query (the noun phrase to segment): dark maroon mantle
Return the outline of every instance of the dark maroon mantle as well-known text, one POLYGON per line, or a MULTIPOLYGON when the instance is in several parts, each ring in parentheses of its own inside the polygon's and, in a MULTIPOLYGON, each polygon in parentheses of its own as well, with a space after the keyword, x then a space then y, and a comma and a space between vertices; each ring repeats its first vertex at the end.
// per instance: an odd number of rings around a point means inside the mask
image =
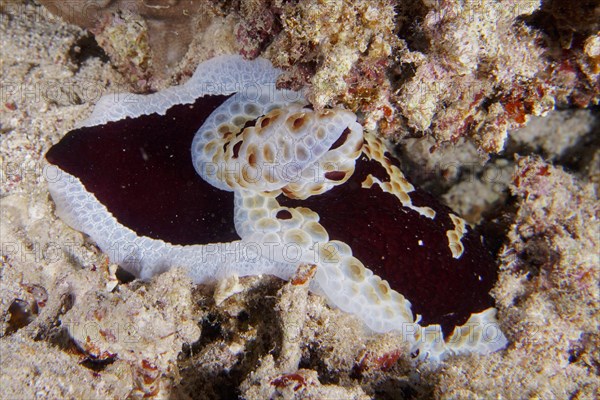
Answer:
POLYGON ((482 244, 479 236, 470 229, 462 240, 465 250, 460 259, 453 259, 445 232, 455 228, 449 216, 450 209, 425 192, 417 189, 409 194, 415 206, 429 206, 437 212, 433 220, 422 216, 415 211, 402 207, 394 195, 382 191, 378 185, 364 190, 360 185, 370 173, 384 181, 389 181, 388 173, 375 161, 371 161, 363 154, 357 161, 355 173, 347 182, 324 193, 301 201, 291 200, 284 196, 277 197, 281 204, 289 207, 304 206, 320 215, 320 222, 329 233, 330 239, 343 241, 351 247, 355 256, 377 275, 386 280, 392 288, 402 294, 411 302, 413 313, 423 315, 421 325, 440 323, 446 336, 456 327, 464 324, 472 313, 480 312, 494 305, 489 292, 497 277, 496 267, 490 255, 482 244))
POLYGON ((229 242, 239 239, 233 225, 234 193, 220 190, 207 183, 196 173, 191 161, 191 143, 196 132, 211 113, 229 97, 224 95, 199 97, 194 104, 176 105, 170 108, 164 116, 155 114, 126 119, 97 126, 78 129, 70 132, 46 154, 47 160, 80 180, 89 192, 93 193, 100 202, 106 206, 119 222, 133 230, 139 235, 163 240, 172 244, 184 245, 229 242))

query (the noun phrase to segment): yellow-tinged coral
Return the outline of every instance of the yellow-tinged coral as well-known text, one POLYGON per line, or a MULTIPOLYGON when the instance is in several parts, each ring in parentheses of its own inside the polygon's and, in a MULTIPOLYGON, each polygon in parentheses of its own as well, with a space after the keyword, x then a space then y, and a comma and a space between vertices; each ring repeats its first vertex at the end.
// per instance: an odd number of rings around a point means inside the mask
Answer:
POLYGON ((105 49, 111 56, 112 62, 120 68, 126 77, 134 87, 142 89, 147 87, 147 82, 152 76, 152 64, 151 50, 149 44, 147 26, 145 21, 137 15, 126 10, 114 16, 112 21, 105 20, 106 26, 104 25, 102 34, 96 35, 96 39, 99 45, 105 49))
POLYGON ((596 75, 600 74, 600 32, 590 36, 585 40, 583 49, 586 56, 589 57, 589 67, 590 73, 596 75))
POLYGON ((395 15, 393 2, 385 0, 369 2, 346 0, 340 1, 309 0, 283 6, 281 15, 282 31, 265 51, 264 56, 272 60, 275 65, 292 70, 287 74, 293 77, 300 65, 310 65, 314 72, 309 79, 310 86, 308 97, 318 108, 334 103, 339 98, 352 89, 348 82, 352 68, 362 64, 376 63, 387 58, 391 55, 393 47, 399 43, 394 33, 395 25, 395 15))

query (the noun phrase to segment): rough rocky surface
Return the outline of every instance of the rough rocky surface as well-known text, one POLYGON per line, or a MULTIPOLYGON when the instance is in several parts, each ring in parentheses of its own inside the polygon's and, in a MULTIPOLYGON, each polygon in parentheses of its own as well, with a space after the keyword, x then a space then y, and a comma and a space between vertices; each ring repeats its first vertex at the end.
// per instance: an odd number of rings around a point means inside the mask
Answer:
POLYGON ((446 0, 373 1, 347 0, 339 1, 305 0, 290 2, 282 0, 256 0, 226 1, 118 0, 107 2, 66 2, 41 0, 53 13, 90 31, 133 90, 146 91, 161 88, 190 74, 199 54, 210 57, 223 51, 240 53, 248 58, 263 56, 285 71, 279 81, 279 85, 295 88, 305 87, 307 96, 316 108, 340 104, 358 112, 363 125, 395 140, 410 136, 428 136, 434 139, 433 148, 468 138, 484 153, 499 152, 505 145, 508 131, 524 126, 531 116, 544 115, 556 105, 584 107, 598 103, 600 87, 600 2, 583 0, 563 6, 556 1, 483 0, 478 2, 446 0))

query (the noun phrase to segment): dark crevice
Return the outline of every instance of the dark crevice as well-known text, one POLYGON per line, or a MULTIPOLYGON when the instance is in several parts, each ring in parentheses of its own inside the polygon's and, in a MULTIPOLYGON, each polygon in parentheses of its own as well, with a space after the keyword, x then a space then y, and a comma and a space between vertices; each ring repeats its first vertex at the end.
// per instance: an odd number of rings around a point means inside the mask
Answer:
POLYGON ((69 57, 74 64, 80 66, 88 60, 92 58, 98 58, 104 63, 108 63, 110 60, 108 56, 102 48, 98 44, 94 36, 90 34, 86 34, 78 39, 70 48, 68 54, 69 57))
POLYGON ((127 284, 133 282, 136 278, 134 275, 126 270, 119 266, 115 274, 117 279, 118 279, 120 284, 127 284))

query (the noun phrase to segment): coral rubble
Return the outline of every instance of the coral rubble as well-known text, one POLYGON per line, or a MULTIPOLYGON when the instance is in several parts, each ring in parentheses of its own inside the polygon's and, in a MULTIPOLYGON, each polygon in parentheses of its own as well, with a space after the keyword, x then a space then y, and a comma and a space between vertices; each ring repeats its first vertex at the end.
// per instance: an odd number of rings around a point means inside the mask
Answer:
POLYGON ((445 383, 437 388, 439 397, 488 396, 510 398, 522 397, 593 398, 598 395, 598 326, 600 319, 600 291, 598 285, 598 257, 597 250, 600 246, 600 228, 597 222, 600 217, 600 207, 595 199, 592 185, 579 181, 561 169, 546 163, 537 157, 523 157, 518 160, 511 189, 519 203, 516 219, 509 233, 510 244, 505 247, 501 256, 502 264, 499 282, 494 290, 502 320, 512 344, 503 355, 496 354, 486 359, 452 360, 443 370, 440 380, 445 383), (494 370, 494 377, 485 377, 494 370))
POLYGON ((134 89, 147 90, 152 87, 148 81, 154 76, 163 77, 168 76, 187 51, 197 28, 199 18, 203 18, 210 9, 209 2, 185 0, 187 1, 155 0, 149 1, 133 0, 82 2, 68 2, 49 0, 40 1, 54 14, 69 22, 90 30, 95 36, 97 41, 109 55, 114 65, 122 71, 134 89))

